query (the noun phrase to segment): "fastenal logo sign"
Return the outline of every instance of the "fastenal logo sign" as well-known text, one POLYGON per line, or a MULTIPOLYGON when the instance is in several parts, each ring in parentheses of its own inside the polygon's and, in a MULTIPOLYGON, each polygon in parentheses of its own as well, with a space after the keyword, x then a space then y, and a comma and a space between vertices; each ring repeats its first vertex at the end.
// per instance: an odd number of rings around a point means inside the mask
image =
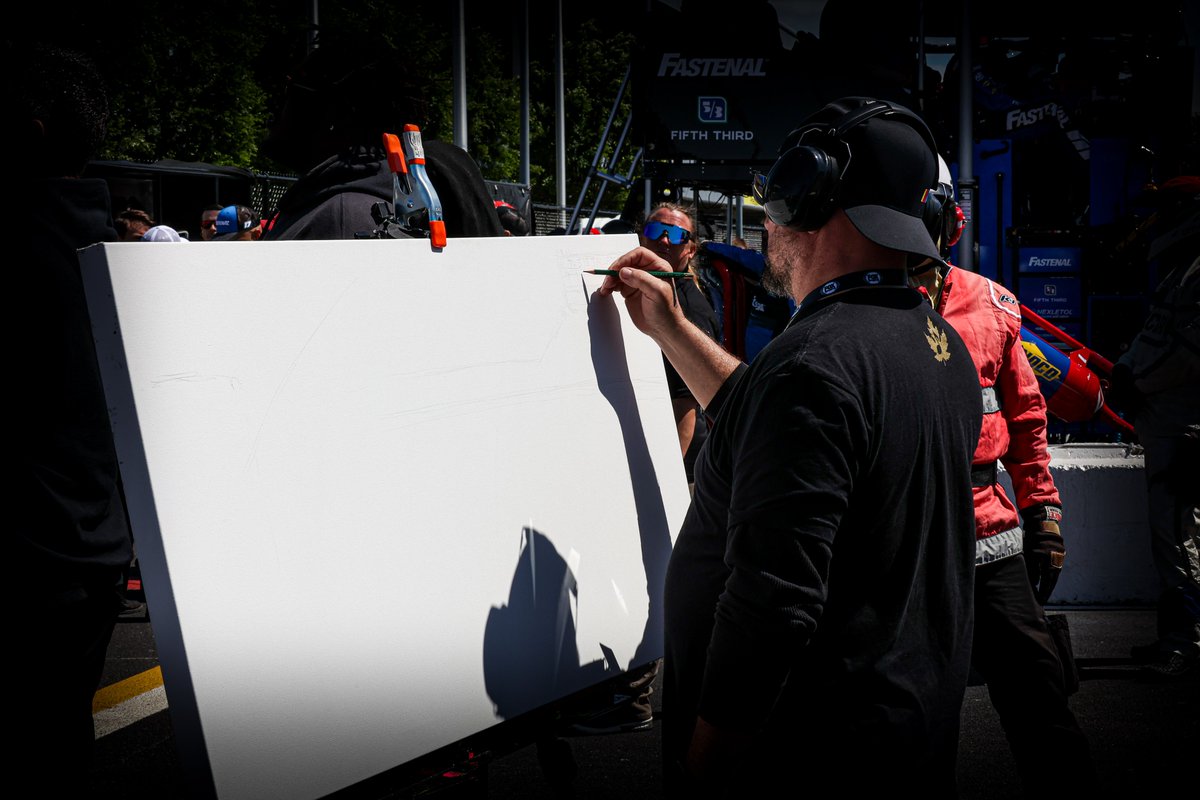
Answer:
POLYGON ((717 123, 722 124, 727 122, 727 102, 725 98, 714 96, 700 96, 698 100, 698 119, 704 123, 717 123))
POLYGON ((1051 257, 1040 257, 1035 255, 1029 257, 1028 266, 1032 268, 1044 267, 1057 268, 1071 268, 1074 266, 1072 258, 1068 257, 1057 258, 1051 257))
POLYGON ((657 77, 766 77, 764 58, 684 58, 678 53, 664 53, 660 62, 657 77))
POLYGON ((1019 269, 1023 271, 1050 273, 1074 273, 1080 271, 1083 259, 1081 249, 1077 247, 1022 247, 1019 252, 1019 269))
POLYGON ((1044 120, 1055 120, 1065 127, 1068 121, 1066 113, 1054 102, 1049 102, 1039 107, 1023 109, 1016 109, 1008 112, 1006 116, 1006 129, 1011 131, 1020 128, 1034 125, 1044 120))

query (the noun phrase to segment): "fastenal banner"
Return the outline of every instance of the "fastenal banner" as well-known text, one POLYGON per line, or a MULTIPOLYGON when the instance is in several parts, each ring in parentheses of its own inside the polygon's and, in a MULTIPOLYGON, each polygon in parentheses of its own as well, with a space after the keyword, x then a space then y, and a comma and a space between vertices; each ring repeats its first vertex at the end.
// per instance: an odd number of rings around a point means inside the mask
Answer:
POLYGON ((706 169, 714 180, 748 181, 750 168, 769 166, 775 159, 780 142, 803 117, 820 107, 823 99, 809 81, 798 80, 789 66, 761 54, 661 48, 648 48, 638 55, 633 84, 638 132, 650 170, 669 177, 690 166, 701 172, 706 169))

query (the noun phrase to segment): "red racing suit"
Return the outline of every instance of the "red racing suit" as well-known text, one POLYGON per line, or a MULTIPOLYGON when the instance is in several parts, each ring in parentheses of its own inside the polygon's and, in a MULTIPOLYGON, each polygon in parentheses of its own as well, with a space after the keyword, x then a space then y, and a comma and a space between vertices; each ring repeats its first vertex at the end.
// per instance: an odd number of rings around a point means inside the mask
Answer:
POLYGON ((973 460, 974 503, 976 522, 976 564, 984 564, 1022 552, 1022 531, 1018 511, 1050 504, 1050 515, 1061 514, 1060 498, 1049 471, 1050 458, 1046 443, 1047 407, 1021 344, 1021 315, 1015 295, 1004 287, 979 274, 952 267, 947 271, 936 309, 959 334, 976 363, 983 395, 984 413, 980 438, 973 460), (1016 507, 996 480, 996 461, 1009 473, 1016 498, 1016 507))

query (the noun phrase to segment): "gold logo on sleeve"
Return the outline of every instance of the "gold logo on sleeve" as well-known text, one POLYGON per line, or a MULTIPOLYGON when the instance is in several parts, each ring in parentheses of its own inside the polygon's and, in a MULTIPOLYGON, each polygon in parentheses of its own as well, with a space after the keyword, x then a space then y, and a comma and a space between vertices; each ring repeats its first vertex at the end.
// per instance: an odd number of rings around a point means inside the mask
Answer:
POLYGON ((948 338, 944 331, 936 327, 931 319, 927 319, 928 331, 926 335, 926 339, 934 354, 937 361, 945 363, 949 360, 951 354, 949 349, 948 338))

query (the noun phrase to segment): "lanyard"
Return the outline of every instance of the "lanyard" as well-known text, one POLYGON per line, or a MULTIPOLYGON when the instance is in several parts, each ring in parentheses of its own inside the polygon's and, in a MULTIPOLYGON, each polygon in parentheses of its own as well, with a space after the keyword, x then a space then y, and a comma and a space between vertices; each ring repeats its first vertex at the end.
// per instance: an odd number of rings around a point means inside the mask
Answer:
POLYGON ((873 270, 850 273, 827 282, 811 292, 800 302, 790 322, 789 326, 812 308, 827 300, 852 290, 867 288, 908 288, 906 271, 899 269, 889 269, 887 270, 873 270))

